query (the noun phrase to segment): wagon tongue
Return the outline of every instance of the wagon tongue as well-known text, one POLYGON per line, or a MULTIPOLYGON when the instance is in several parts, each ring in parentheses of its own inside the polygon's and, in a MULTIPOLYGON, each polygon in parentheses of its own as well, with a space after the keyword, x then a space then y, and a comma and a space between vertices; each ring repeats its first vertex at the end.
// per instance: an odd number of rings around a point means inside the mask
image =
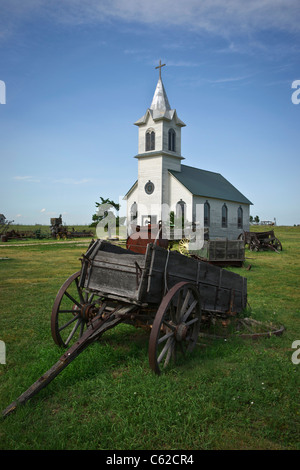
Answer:
POLYGON ((132 306, 124 307, 120 306, 120 308, 115 310, 104 318, 100 317, 96 317, 91 323, 90 326, 77 342, 64 353, 57 362, 32 385, 3 411, 2 412, 3 419, 10 414, 20 405, 24 404, 46 386, 83 351, 92 343, 98 339, 104 332, 113 327, 124 320, 124 317, 133 309, 137 306, 131 305, 132 306))

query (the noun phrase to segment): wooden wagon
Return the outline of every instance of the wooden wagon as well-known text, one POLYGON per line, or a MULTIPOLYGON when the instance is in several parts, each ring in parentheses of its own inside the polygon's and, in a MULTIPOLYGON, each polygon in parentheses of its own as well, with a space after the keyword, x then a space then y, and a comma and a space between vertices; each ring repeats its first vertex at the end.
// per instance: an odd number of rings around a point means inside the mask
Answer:
POLYGON ((56 344, 69 349, 60 357, 59 361, 3 412, 4 416, 12 412, 18 404, 24 403, 52 380, 82 351, 90 344, 101 337, 104 332, 122 322, 148 328, 150 332, 148 355, 151 369, 158 375, 174 359, 177 352, 193 351, 198 338, 202 316, 206 314, 213 315, 236 315, 247 306, 247 280, 241 276, 205 262, 187 257, 177 252, 170 251, 150 242, 147 246, 145 254, 139 254, 112 244, 103 240, 92 241, 87 251, 82 257, 82 269, 70 276, 59 290, 52 309, 51 326, 52 335, 56 344))
POLYGON ((244 241, 244 244, 249 246, 248 247, 251 251, 255 251, 266 250, 270 249, 274 251, 282 251, 282 245, 279 239, 275 235, 274 230, 269 231, 259 232, 248 232, 244 231, 239 238, 244 241))

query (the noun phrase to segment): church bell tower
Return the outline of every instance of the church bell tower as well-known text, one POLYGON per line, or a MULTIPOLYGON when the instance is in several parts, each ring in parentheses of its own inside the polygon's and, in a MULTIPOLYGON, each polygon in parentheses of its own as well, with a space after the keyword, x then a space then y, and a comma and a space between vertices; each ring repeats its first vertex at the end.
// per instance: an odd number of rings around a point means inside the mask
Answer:
POLYGON ((185 126, 184 122, 179 119, 175 109, 171 109, 161 76, 161 68, 167 64, 161 64, 155 69, 159 69, 159 76, 152 102, 143 117, 134 123, 139 128, 138 147, 138 155, 134 158, 138 158, 138 193, 136 202, 138 206, 138 223, 142 225, 148 222, 155 223, 162 219, 162 204, 170 204, 169 185, 169 177, 168 170, 181 171, 181 161, 183 158, 181 155, 181 128, 185 126))

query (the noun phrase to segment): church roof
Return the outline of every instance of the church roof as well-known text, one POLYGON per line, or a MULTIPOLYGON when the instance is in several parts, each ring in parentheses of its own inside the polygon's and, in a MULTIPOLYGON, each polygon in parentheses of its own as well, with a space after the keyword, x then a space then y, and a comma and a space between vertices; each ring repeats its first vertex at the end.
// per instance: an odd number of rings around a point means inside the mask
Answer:
POLYGON ((221 174, 199 169, 181 164, 181 172, 170 170, 168 171, 194 195, 219 199, 247 204, 253 204, 249 200, 228 181, 224 178, 221 174))

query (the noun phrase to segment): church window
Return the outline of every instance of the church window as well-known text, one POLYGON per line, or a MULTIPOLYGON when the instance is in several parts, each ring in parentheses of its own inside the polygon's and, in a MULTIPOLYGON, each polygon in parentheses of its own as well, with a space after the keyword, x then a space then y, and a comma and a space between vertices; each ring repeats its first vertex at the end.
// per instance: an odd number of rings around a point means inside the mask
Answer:
POLYGON ((238 209, 237 213, 238 227, 238 228, 242 229, 243 227, 243 210, 241 206, 238 209))
POLYGON ((130 214, 131 222, 135 220, 136 219, 137 219, 138 214, 137 210, 137 206, 136 202, 134 202, 131 207, 130 212, 130 214))
POLYGON ((176 151, 176 134, 174 130, 175 129, 169 129, 168 134, 168 150, 172 151, 176 151))
POLYGON ((210 205, 207 200, 204 204, 204 225, 205 227, 209 227, 210 225, 210 205))
POLYGON ((148 129, 146 132, 146 151, 155 150, 155 133, 153 129, 148 129))
POLYGON ((226 205, 225 203, 222 207, 222 227, 225 228, 227 227, 228 221, 228 210, 226 205))
POLYGON ((185 209, 186 203, 180 199, 180 200, 176 205, 176 218, 182 218, 183 221, 185 217, 185 209))
POLYGON ((153 183, 149 180, 146 184, 144 190, 145 188, 145 192, 149 195, 150 195, 154 192, 154 188, 155 188, 153 183))

